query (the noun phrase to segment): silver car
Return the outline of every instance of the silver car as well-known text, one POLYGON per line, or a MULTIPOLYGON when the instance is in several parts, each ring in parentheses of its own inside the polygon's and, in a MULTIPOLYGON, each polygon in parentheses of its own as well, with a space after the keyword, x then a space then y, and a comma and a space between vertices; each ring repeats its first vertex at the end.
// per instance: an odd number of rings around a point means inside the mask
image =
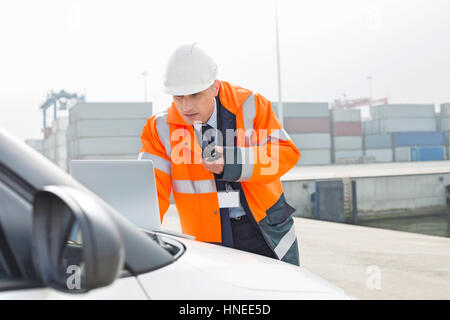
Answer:
POLYGON ((139 229, 104 201, 33 149, 0 129, 0 299, 329 299, 349 299, 345 292, 303 268, 265 257, 216 245, 195 241, 181 234, 139 229))

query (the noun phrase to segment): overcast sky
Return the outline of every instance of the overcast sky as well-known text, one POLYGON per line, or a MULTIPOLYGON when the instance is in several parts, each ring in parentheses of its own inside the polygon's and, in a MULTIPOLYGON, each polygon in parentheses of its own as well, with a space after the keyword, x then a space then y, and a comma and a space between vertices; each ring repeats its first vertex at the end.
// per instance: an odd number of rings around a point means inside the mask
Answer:
MULTIPOLYGON (((275 1, 250 1, 244 0, 210 1, 101 1, 97 0, 83 1, 0 1, 0 126, 22 139, 41 138, 42 116, 38 108, 45 101, 48 90, 62 90, 86 94, 88 102, 136 102, 144 100, 144 81, 141 72, 148 71, 149 100, 154 102, 154 110, 164 110, 171 103, 171 97, 162 93, 162 78, 167 58, 177 45, 188 42, 197 42, 214 57, 219 67, 219 79, 229 81, 259 92, 272 100, 278 99, 277 92, 275 34, 275 1)), ((345 93, 350 99, 369 96, 368 74, 373 76, 373 97, 388 97, 392 103, 431 103, 450 102, 450 0, 389 0, 385 1, 355 0, 335 0, 285 1, 279 0, 278 7, 281 60, 282 93, 284 101, 332 101, 345 93)))

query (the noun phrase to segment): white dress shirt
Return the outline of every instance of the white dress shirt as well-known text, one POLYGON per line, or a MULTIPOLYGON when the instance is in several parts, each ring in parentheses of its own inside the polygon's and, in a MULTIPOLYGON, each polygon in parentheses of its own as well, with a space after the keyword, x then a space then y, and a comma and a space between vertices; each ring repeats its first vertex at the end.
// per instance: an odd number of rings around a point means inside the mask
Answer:
MULTIPOLYGON (((213 141, 217 141, 217 131, 218 127, 217 122, 217 104, 215 98, 214 100, 214 110, 212 114, 206 123, 216 130, 215 136, 215 140, 213 141)), ((229 209, 230 218, 236 218, 245 215, 245 212, 240 201, 239 202, 239 207, 229 208, 230 210, 229 209)), ((199 123, 198 124, 194 124, 194 129, 196 132, 200 145, 202 145, 202 125, 203 124, 199 123)), ((233 191, 233 190, 230 184, 226 184, 226 189, 229 191, 233 191)))

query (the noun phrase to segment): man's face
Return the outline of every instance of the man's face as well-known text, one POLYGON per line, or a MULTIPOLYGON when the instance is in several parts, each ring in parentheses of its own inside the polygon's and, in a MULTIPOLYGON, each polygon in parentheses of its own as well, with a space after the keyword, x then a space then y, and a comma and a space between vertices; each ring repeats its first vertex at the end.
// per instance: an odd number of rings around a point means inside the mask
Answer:
POLYGON ((212 114, 214 109, 214 99, 218 92, 220 85, 220 83, 217 79, 214 84, 208 88, 200 92, 194 94, 183 96, 173 96, 173 100, 176 108, 183 118, 186 123, 192 125, 199 122, 206 123, 209 118, 212 114))

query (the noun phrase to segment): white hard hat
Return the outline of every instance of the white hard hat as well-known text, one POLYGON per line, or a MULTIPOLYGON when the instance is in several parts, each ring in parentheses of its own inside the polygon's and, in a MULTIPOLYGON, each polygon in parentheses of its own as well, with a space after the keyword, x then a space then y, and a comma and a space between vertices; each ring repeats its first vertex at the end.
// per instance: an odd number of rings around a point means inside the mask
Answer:
POLYGON ((213 84, 217 77, 217 73, 218 69, 216 64, 212 58, 204 51, 199 47, 197 43, 180 45, 171 56, 169 59, 164 76, 164 82, 165 92, 171 95, 190 95, 204 90, 213 84))

